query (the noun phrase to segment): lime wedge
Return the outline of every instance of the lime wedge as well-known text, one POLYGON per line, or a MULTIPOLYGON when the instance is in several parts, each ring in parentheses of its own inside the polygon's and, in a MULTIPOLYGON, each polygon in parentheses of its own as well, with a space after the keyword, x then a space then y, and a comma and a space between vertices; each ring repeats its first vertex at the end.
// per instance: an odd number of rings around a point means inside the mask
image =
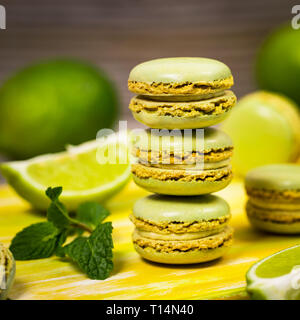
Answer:
POLYGON ((261 300, 300 300, 300 245, 297 245, 274 254, 263 259, 254 264, 249 270, 246 275, 247 285, 247 290, 252 299, 261 300))
POLYGON ((81 202, 90 201, 104 202, 123 188, 128 181, 130 176, 130 165, 128 159, 129 155, 127 144, 123 142, 119 142, 116 137, 111 139, 107 138, 106 141, 91 141, 78 146, 69 146, 65 152, 44 155, 23 161, 9 162, 1 165, 1 171, 8 182, 15 190, 19 195, 31 203, 34 208, 44 210, 49 206, 49 200, 45 195, 45 191, 47 187, 63 186, 63 191, 61 200, 69 210, 74 210, 81 202))

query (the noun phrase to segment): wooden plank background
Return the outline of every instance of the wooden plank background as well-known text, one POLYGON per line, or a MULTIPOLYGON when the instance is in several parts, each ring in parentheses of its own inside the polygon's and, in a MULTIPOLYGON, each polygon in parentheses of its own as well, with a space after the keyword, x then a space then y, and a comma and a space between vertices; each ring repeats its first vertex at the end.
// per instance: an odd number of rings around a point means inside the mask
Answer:
POLYGON ((197 0, 178 1, 174 0, 28 0, 0 0, 7 10, 7 31, 0 30, 0 83, 15 70, 35 60, 56 56, 70 56, 88 59, 107 71, 119 88, 122 104, 122 118, 132 119, 127 109, 130 95, 127 91, 126 83, 129 71, 137 63, 157 57, 176 56, 205 56, 221 59, 231 67, 236 81, 235 92, 240 96, 254 89, 253 72, 253 62, 258 47, 270 30, 282 23, 291 20, 291 8, 298 1, 284 0, 253 0, 249 1, 233 0, 211 0, 207 1, 197 0))

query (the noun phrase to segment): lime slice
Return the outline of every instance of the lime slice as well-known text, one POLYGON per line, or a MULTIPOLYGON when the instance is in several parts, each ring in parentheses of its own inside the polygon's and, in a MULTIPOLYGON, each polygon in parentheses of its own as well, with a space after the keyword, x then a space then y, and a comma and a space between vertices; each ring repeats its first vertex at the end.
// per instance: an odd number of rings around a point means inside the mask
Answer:
POLYGON ((85 201, 93 201, 104 202, 123 188, 128 181, 130 176, 130 165, 128 159, 129 155, 127 144, 118 140, 113 136, 105 140, 88 142, 78 146, 69 146, 65 152, 44 155, 23 161, 10 162, 6 163, 1 166, 1 171, 8 182, 15 190, 19 195, 31 203, 35 208, 45 210, 49 204, 49 200, 45 195, 45 191, 47 187, 63 186, 63 192, 60 199, 70 211, 76 209, 79 204, 85 201))
POLYGON ((251 297, 252 298, 258 300, 300 300, 300 245, 298 245, 293 247, 286 249, 267 257, 259 261, 250 268, 246 275, 247 285, 247 290, 251 297))

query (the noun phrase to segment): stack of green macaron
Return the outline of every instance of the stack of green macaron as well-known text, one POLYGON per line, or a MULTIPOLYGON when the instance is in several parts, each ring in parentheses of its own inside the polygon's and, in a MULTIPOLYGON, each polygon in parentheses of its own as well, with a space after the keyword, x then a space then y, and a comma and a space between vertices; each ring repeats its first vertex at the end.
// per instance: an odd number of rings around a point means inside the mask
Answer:
POLYGON ((136 137, 133 147, 135 161, 132 165, 133 178, 137 185, 151 192, 158 193, 141 199, 135 204, 131 218, 136 227, 133 236, 134 247, 139 254, 146 259, 162 263, 183 264, 205 262, 221 257, 231 244, 233 231, 228 225, 230 214, 229 206, 223 199, 209 194, 225 188, 232 179, 230 160, 233 150, 232 140, 224 132, 211 127, 224 119, 236 102, 235 94, 228 89, 233 85, 233 78, 230 69, 224 64, 216 60, 203 58, 166 58, 153 60, 137 65, 130 73, 128 83, 129 90, 137 95, 131 101, 129 107, 135 119, 150 127, 136 137))

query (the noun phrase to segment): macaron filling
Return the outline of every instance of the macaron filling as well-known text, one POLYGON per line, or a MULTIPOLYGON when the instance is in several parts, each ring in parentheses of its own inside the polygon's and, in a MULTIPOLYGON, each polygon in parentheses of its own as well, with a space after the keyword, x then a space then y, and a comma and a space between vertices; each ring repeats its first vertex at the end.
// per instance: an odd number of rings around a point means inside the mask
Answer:
POLYGON ((137 230, 134 231, 133 236, 133 243, 138 246, 142 248, 151 248, 158 252, 172 253, 178 251, 176 252, 181 252, 196 251, 214 249, 221 247, 225 245, 230 245, 232 241, 233 232, 231 227, 227 226, 220 232, 216 234, 204 237, 198 239, 186 240, 160 240, 148 238, 141 236, 137 230))
POLYGON ((170 180, 175 181, 183 181, 187 182, 194 181, 220 181, 230 179, 232 178, 232 171, 230 166, 220 168, 216 169, 205 170, 201 169, 200 171, 184 169, 180 170, 164 169, 147 166, 139 164, 132 164, 132 173, 136 176, 141 179, 154 179, 162 181, 166 181, 170 180))
POLYGON ((215 162, 207 162, 196 164, 182 164, 184 165, 178 164, 151 164, 152 167, 161 168, 161 169, 180 170, 186 170, 199 171, 199 169, 207 170, 216 169, 222 168, 230 166, 230 159, 226 159, 221 161, 215 162))
POLYGON ((231 216, 230 213, 227 214, 214 219, 202 220, 196 220, 188 222, 181 221, 157 222, 152 220, 148 220, 144 219, 131 215, 130 218, 133 223, 137 229, 142 230, 148 232, 153 232, 157 234, 175 234, 198 233, 216 230, 220 230, 226 226, 231 216))
MULTIPOLYGON (((259 188, 251 187, 246 185, 246 190, 249 197, 254 198, 260 199, 273 202, 278 200, 281 201, 290 202, 295 200, 296 201, 300 201, 300 189, 293 189, 279 190, 273 189, 259 188)), ((299 184, 300 186, 300 181, 299 184)))
POLYGON ((295 200, 291 199, 278 198, 276 199, 268 198, 254 197, 250 197, 249 201, 250 201, 252 205, 257 207, 260 208, 270 209, 292 211, 296 210, 300 210, 300 198, 295 200))
POLYGON ((255 205, 250 201, 248 201, 246 208, 248 216, 258 220, 264 221, 268 221, 273 223, 284 224, 291 224, 300 222, 300 208, 295 210, 289 208, 289 210, 283 209, 268 208, 264 207, 259 207, 255 205))
POLYGON ((137 228, 136 231, 141 237, 157 240, 165 240, 169 241, 170 240, 175 241, 190 240, 199 239, 213 235, 219 233, 222 229, 223 228, 206 231, 193 232, 181 233, 167 233, 169 234, 151 232, 142 230, 137 228))
POLYGON ((234 105, 236 101, 235 95, 230 91, 225 91, 224 94, 217 97, 205 100, 196 101, 188 102, 174 102, 172 103, 164 101, 152 101, 146 98, 138 96, 132 99, 129 106, 130 110, 137 114, 143 112, 157 116, 175 117, 186 118, 190 118, 215 115, 219 115, 229 111, 234 105))
POLYGON ((205 152, 189 151, 163 151, 157 151, 145 150, 135 147, 133 148, 132 155, 137 158, 140 163, 145 164, 149 163, 152 164, 185 164, 208 163, 219 162, 228 159, 232 156, 233 152, 233 147, 229 146, 229 147, 217 149, 213 149, 205 152))
POLYGON ((163 94, 172 95, 198 95, 203 94, 207 95, 217 93, 233 86, 233 77, 231 77, 224 79, 207 82, 205 81, 190 82, 190 81, 170 83, 154 82, 150 82, 128 81, 128 89, 132 92, 138 94, 151 96, 152 95, 165 95, 163 94))
POLYGON ((177 95, 171 94, 157 95, 153 95, 139 94, 138 96, 142 98, 145 98, 151 101, 157 101, 162 102, 160 101, 169 102, 183 102, 196 101, 214 98, 223 95, 225 91, 223 90, 219 90, 221 91, 216 91, 212 93, 203 94, 187 94, 177 95))

